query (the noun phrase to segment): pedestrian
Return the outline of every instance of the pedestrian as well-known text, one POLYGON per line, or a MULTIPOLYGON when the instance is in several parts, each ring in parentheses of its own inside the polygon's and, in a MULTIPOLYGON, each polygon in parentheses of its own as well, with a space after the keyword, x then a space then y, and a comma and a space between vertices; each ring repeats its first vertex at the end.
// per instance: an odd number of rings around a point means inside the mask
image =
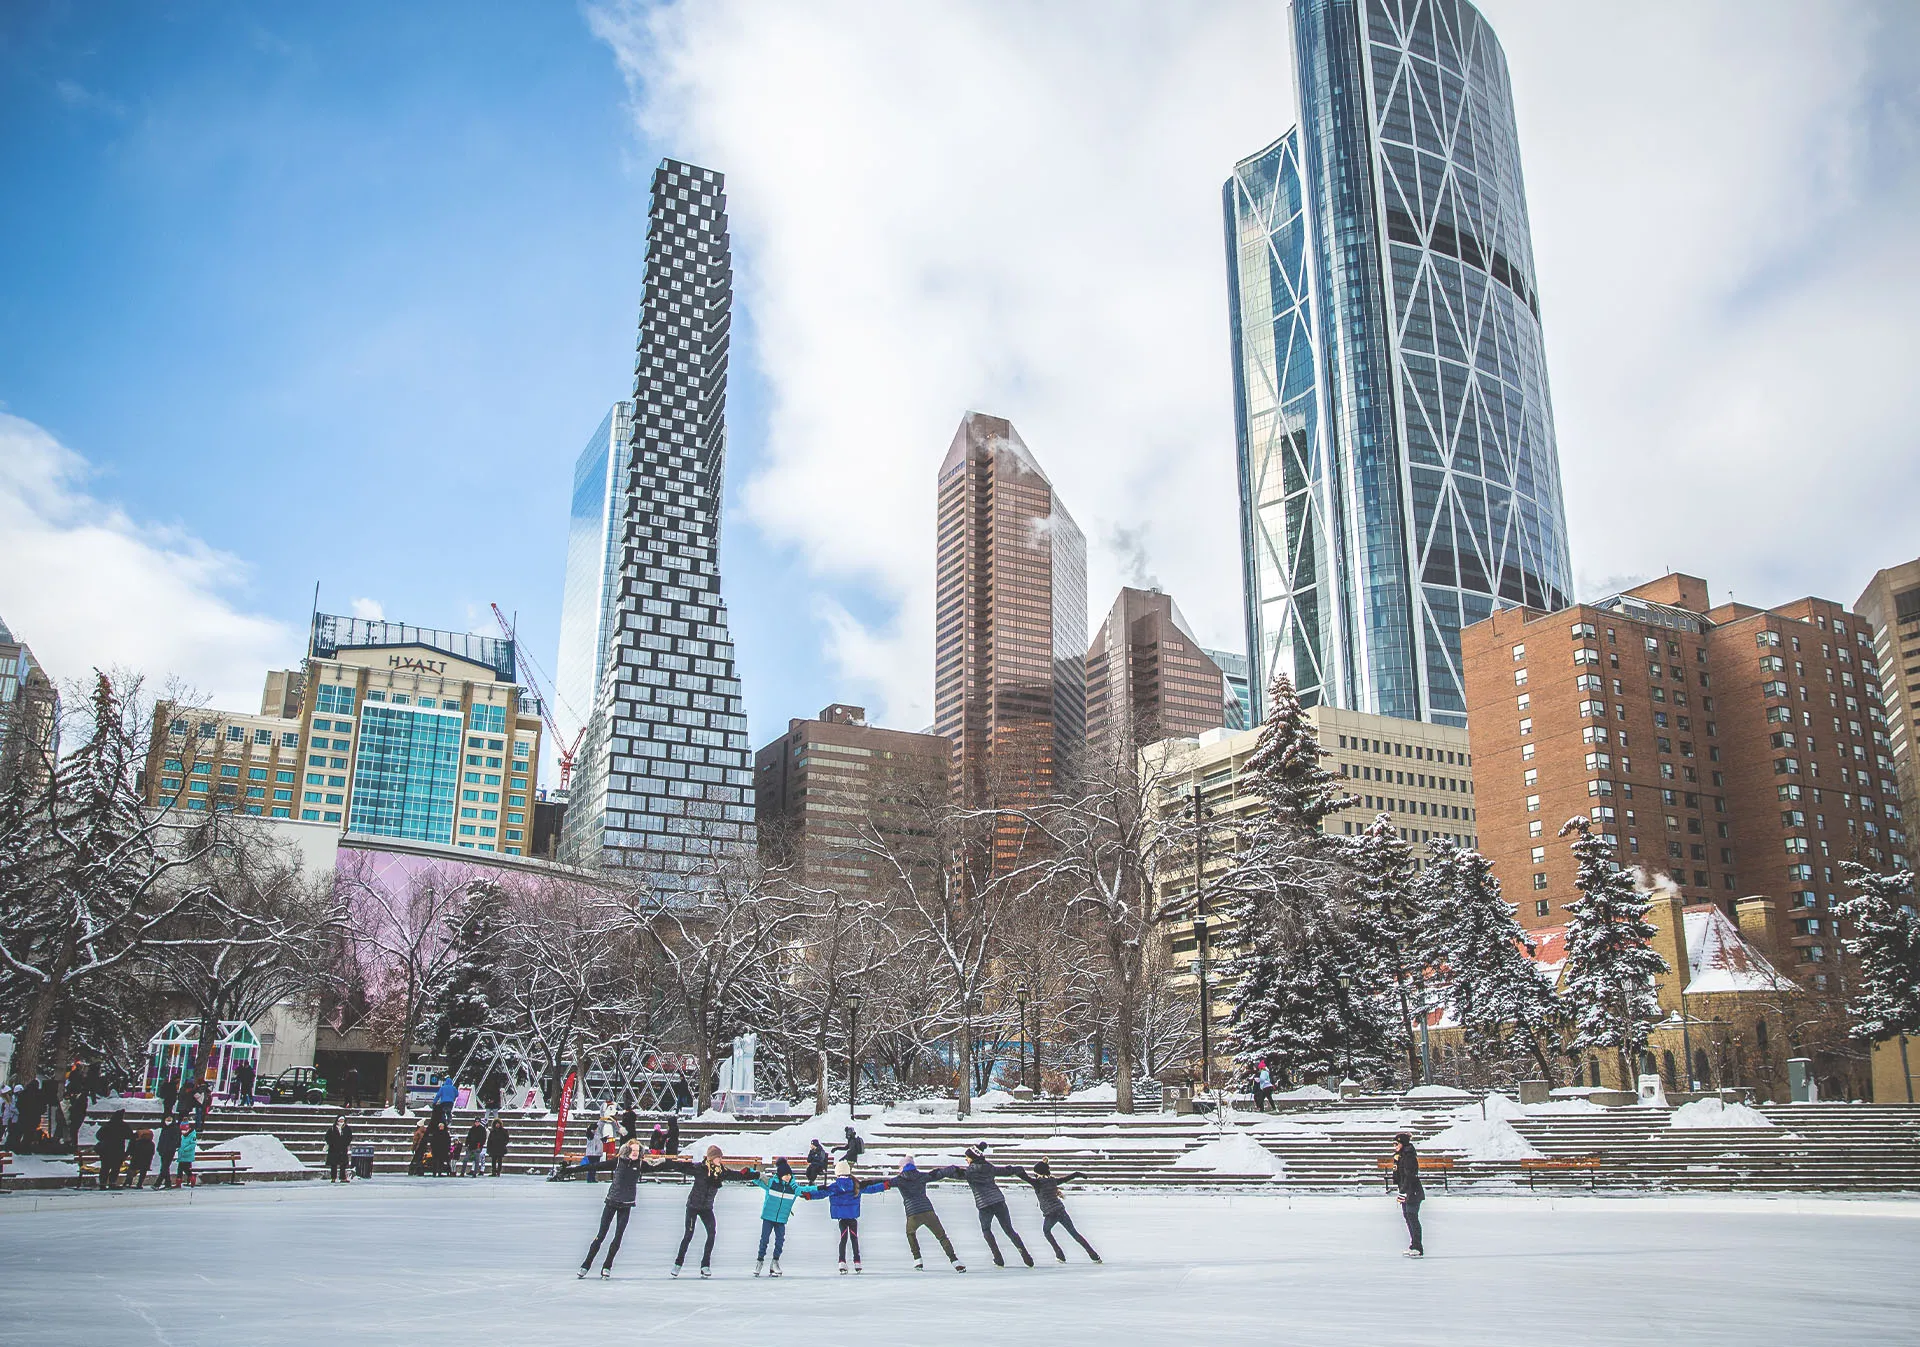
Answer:
POLYGON ((357 1067, 349 1067, 345 1074, 343 1082, 343 1096, 345 1105, 349 1108, 357 1107, 359 1101, 360 1081, 359 1073, 357 1067))
POLYGON ((198 1129, 189 1123, 181 1128, 176 1159, 181 1186, 192 1188, 195 1184, 192 1168, 197 1151, 199 1136, 198 1129))
POLYGON ((859 1136, 852 1126, 845 1128, 845 1138, 842 1149, 842 1159, 850 1166, 857 1165, 866 1145, 863 1138, 859 1136))
POLYGON ((655 1167, 688 1176, 693 1182, 687 1199, 685 1227, 671 1275, 679 1277, 697 1222, 705 1227, 705 1241, 700 1268, 702 1278, 711 1277, 710 1266, 716 1231, 713 1209, 715 1196, 722 1184, 730 1179, 752 1181, 759 1178, 758 1168, 751 1166, 736 1172, 725 1167, 720 1149, 717 1145, 709 1145, 702 1161, 697 1163, 678 1159, 661 1159, 648 1162, 655 1167))
POLYGON ((155 1156, 155 1137, 152 1129, 142 1128, 134 1132, 128 1146, 127 1167, 127 1179, 130 1187, 142 1188, 155 1156))
POLYGON ((884 1180, 863 1186, 855 1176, 851 1164, 843 1159, 836 1164, 834 1181, 823 1188, 812 1188, 800 1195, 808 1200, 829 1199, 831 1217, 837 1222, 839 1237, 838 1254, 840 1275, 846 1275, 848 1268, 847 1255, 850 1243, 853 1257, 852 1268, 856 1275, 862 1270, 858 1236, 858 1226, 862 1194, 877 1194, 885 1191, 889 1184, 884 1180))
POLYGON ((450 1074, 442 1077, 434 1097, 433 1108, 433 1120, 440 1125, 450 1125, 452 1111, 458 1096, 458 1088, 450 1074))
POLYGON ((767 1264, 768 1244, 772 1240, 772 1261, 768 1272, 771 1277, 781 1277, 780 1261, 784 1248, 785 1230, 797 1198, 812 1193, 813 1189, 796 1183, 788 1159, 779 1156, 774 1162, 774 1173, 769 1177, 763 1170, 756 1181, 766 1193, 761 1214, 762 1226, 754 1274, 758 1278, 767 1264))
POLYGON ((0 1087, 0 1144, 10 1144, 17 1130, 19 1113, 17 1098, 21 1087, 15 1085, 0 1087))
POLYGON ((476 1117, 467 1132, 463 1154, 467 1177, 482 1177, 487 1149, 488 1130, 484 1121, 476 1117))
POLYGON ((256 1073, 255 1064, 249 1059, 243 1059, 236 1064, 234 1073, 235 1095, 238 1106, 243 1108, 252 1109, 254 1102, 253 1096, 256 1073))
POLYGON ((958 1176, 965 1180, 972 1191, 982 1232, 997 1267, 1005 1267, 1005 1262, 992 1230, 993 1221, 998 1221, 1028 1267, 1034 1266, 1033 1258, 1019 1235, 1012 1226, 1006 1199, 995 1181, 996 1177, 1018 1174, 1015 1168, 993 1166, 986 1159, 986 1142, 980 1142, 966 1150, 966 1165, 959 1170, 958 1176))
POLYGON ((349 1170, 350 1150, 353 1138, 353 1130, 344 1109, 335 1116, 325 1133, 328 1182, 350 1182, 349 1170))
POLYGON ((916 1270, 925 1270, 918 1235, 922 1229, 930 1230, 957 1273, 967 1270, 957 1257, 949 1238, 926 1190, 928 1184, 940 1179, 961 1176, 961 1167, 953 1166, 924 1171, 918 1169, 912 1156, 907 1156, 891 1185, 901 1193, 906 1222, 906 1236, 916 1270))
POLYGON ((667 1132, 661 1120, 656 1120, 649 1138, 648 1147, 649 1152, 656 1155, 663 1153, 666 1145, 667 1132))
POLYGON ((638 1138, 631 1138, 617 1151, 598 1230, 579 1271, 579 1278, 586 1277, 611 1224, 615 1230, 599 1275, 604 1279, 609 1278, 611 1267, 621 1245, 637 1196, 637 1184, 641 1151, 638 1138))
POLYGON ((1424 1256, 1423 1233, 1418 1211, 1425 1195, 1420 1177, 1418 1155, 1410 1132, 1403 1131, 1396 1134, 1396 1148, 1390 1183, 1396 1190, 1410 1241, 1406 1257, 1419 1258, 1424 1256))
POLYGON ((674 1112, 669 1114, 667 1121, 667 1131, 665 1149, 665 1153, 671 1155, 678 1155, 681 1143, 680 1124, 678 1113, 674 1112))
POLYGON ((176 1100, 180 1091, 180 1083, 178 1078, 172 1071, 164 1071, 159 1084, 159 1095, 163 1106, 162 1123, 173 1115, 176 1100))
POLYGON ((1033 1189, 1043 1216, 1043 1235, 1061 1263, 1067 1261, 1064 1252, 1052 1233, 1054 1226, 1062 1226, 1072 1238, 1078 1242, 1094 1263, 1102 1262, 1099 1255, 1085 1238, 1077 1230, 1059 1192, 1061 1186, 1085 1177, 1078 1171, 1059 1177, 1052 1176, 1049 1162, 1042 1160, 1035 1164, 1032 1174, 1021 1168, 1015 1172, 1033 1189))
POLYGON ((429 1130, 428 1123, 424 1120, 417 1124, 412 1136, 409 1174, 415 1176, 424 1175, 427 1171, 428 1134, 429 1130))
POLYGON ((119 1186, 119 1170, 124 1164, 127 1150, 132 1134, 123 1110, 116 1110, 97 1128, 95 1146, 99 1167, 100 1188, 110 1190, 119 1186))
POLYGON ((806 1159, 806 1179, 809 1184, 818 1184, 825 1178, 832 1166, 832 1160, 822 1141, 816 1138, 811 1143, 806 1159))
POLYGON ((1271 1074, 1263 1059, 1255 1065, 1252 1086, 1256 1110, 1266 1112, 1272 1089, 1271 1074))
POLYGON ((428 1136, 429 1170, 433 1177, 453 1176, 449 1161, 452 1139, 449 1129, 443 1122, 435 1122, 429 1125, 428 1136))
POLYGON ((486 1150, 491 1164, 491 1175, 496 1178, 501 1176, 503 1162, 508 1152, 509 1134, 501 1118, 496 1115, 488 1131, 486 1141, 486 1150))
POLYGON ((160 1160, 156 1178, 156 1190, 169 1189, 175 1186, 170 1171, 174 1164, 181 1140, 181 1120, 175 1115, 164 1120, 157 1139, 157 1152, 160 1160))
POLYGON ((67 1110, 68 1144, 77 1151, 79 1144, 79 1133, 85 1119, 89 1102, 88 1083, 91 1075, 87 1062, 76 1057, 65 1078, 63 1094, 67 1110))

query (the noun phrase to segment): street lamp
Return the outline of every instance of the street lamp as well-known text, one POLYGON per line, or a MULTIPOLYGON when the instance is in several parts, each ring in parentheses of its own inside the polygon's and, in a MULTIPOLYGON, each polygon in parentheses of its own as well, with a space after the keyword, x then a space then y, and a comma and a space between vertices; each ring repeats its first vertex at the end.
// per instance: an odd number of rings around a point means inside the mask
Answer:
POLYGON ((857 1117, 857 1015, 863 998, 858 992, 848 993, 845 999, 847 1014, 849 1042, 848 1055, 849 1119, 850 1125, 857 1117))
POLYGON ((1028 995, 1028 986, 1023 980, 1016 986, 1016 997, 1019 1009, 1019 1027, 1020 1081, 1022 1086, 1031 1088, 1028 1078, 1027 1067, 1026 1007, 1028 995))

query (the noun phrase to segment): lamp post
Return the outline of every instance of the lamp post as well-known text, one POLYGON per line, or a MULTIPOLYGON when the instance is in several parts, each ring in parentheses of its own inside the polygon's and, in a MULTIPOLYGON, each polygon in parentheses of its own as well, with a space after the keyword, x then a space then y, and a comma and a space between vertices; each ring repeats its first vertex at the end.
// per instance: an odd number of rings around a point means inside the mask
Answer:
POLYGON ((857 1015, 863 998, 857 991, 847 995, 845 999, 847 1014, 849 1039, 848 1058, 849 1115, 849 1124, 857 1119, 857 1015))
POLYGON ((1016 986, 1016 997, 1019 1009, 1019 1041, 1020 1082, 1023 1087, 1031 1088, 1028 1078, 1027 1065, 1026 1008, 1028 994, 1028 985, 1023 981, 1016 986))
POLYGON ((1195 885, 1195 916, 1192 924, 1196 942, 1196 959, 1198 975, 1198 999, 1200 1022, 1201 1082, 1203 1095, 1211 1092, 1210 1011, 1208 977, 1208 925, 1204 876, 1204 827, 1206 812, 1202 799, 1200 782, 1197 773, 1192 786, 1192 804, 1194 829, 1195 885))
POLYGON ((1683 1052, 1686 1062, 1686 1076, 1689 1094, 1697 1092, 1697 1085, 1690 1041, 1690 1028, 1686 1002, 1686 984, 1682 980, 1679 985, 1679 1000, 1683 1039, 1683 1052))

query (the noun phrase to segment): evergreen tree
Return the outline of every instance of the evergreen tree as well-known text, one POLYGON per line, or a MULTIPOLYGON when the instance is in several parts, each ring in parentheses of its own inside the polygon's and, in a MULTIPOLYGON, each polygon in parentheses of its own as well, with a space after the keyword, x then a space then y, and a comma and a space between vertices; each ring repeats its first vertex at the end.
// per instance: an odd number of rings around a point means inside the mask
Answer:
POLYGON ((1565 1017, 1559 1000, 1532 960, 1536 948, 1504 898, 1489 861, 1479 853, 1442 838, 1429 844, 1429 863, 1415 884, 1419 922, 1416 940, 1427 966, 1446 981, 1446 1000, 1461 1025, 1469 1053, 1480 1061, 1493 1062, 1526 1053, 1546 1080, 1554 1080, 1549 1047, 1559 1037, 1565 1017))
MULTIPOLYGON (((1903 1069, 1909 1067, 1906 1037, 1920 1032, 1920 914, 1914 907, 1912 873, 1903 869, 1879 875, 1850 860, 1840 866, 1846 884, 1857 892, 1840 909, 1852 928, 1845 947, 1857 960, 1855 975, 1858 994, 1848 1007, 1855 1037, 1869 1041, 1899 1038, 1903 1069)), ((1909 1097, 1911 1103, 1911 1071, 1905 1069, 1909 1097)))
POLYGON ((1243 970, 1230 1000, 1228 1024, 1237 1063, 1250 1071, 1263 1060, 1280 1081, 1293 1085, 1328 1073, 1373 1073, 1387 1068, 1394 1058, 1395 1020, 1391 999, 1382 993, 1373 959, 1329 905, 1315 905, 1300 910, 1288 928, 1267 930, 1232 967, 1243 970))
POLYGON ((1313 725, 1285 673, 1276 673, 1267 693, 1268 715, 1253 753, 1247 761, 1248 787, 1266 801, 1269 809, 1262 822, 1280 832, 1319 833, 1326 816, 1353 803, 1321 761, 1326 756, 1313 725))
POLYGON ((1410 1082, 1426 1083, 1415 1028, 1416 1005, 1424 1015, 1424 971, 1415 938, 1415 881, 1419 872, 1411 848, 1387 814, 1379 814, 1353 841, 1348 854, 1355 873, 1353 929, 1368 964, 1368 982, 1390 997, 1410 1082))
POLYGON ((1661 1018, 1654 979, 1669 967, 1650 942, 1656 930, 1646 917, 1652 900, 1637 887, 1631 873, 1618 866, 1612 845, 1592 833, 1590 819, 1578 815, 1563 826, 1559 836, 1574 836, 1572 850, 1579 864, 1575 883, 1582 896, 1564 909, 1572 915, 1567 927, 1562 996, 1573 1022, 1575 1048, 1612 1048, 1618 1053, 1623 1085, 1634 1079, 1650 1028, 1661 1018))
POLYGON ((508 1020, 508 994, 501 961, 509 926, 508 898, 498 881, 480 877, 469 882, 464 900, 451 922, 451 962, 435 1001, 429 1022, 436 1051, 457 1068, 466 1063, 460 1082, 475 1085, 487 1064, 477 1056, 469 1063, 466 1058, 484 1031, 503 1027, 508 1020))

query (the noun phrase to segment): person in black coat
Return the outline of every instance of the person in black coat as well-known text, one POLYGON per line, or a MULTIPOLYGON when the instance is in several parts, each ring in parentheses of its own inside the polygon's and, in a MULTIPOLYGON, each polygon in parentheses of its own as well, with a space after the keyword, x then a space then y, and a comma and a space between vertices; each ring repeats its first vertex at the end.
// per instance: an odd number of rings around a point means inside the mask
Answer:
POLYGON ((127 1180, 130 1187, 142 1188, 155 1154, 155 1138, 152 1129, 142 1128, 134 1132, 128 1146, 127 1161, 127 1180))
POLYGON ((349 1165, 353 1131, 344 1109, 334 1119, 324 1135, 327 1154, 328 1182, 350 1182, 349 1165))
POLYGON ((434 1121, 429 1127, 427 1142, 429 1157, 429 1173, 434 1176, 451 1176, 450 1157, 452 1139, 446 1124, 434 1121))
POLYGON ((702 1277, 709 1277, 711 1258, 716 1232, 713 1209, 715 1196, 725 1180, 753 1181, 759 1178, 759 1169, 750 1165, 740 1171, 725 1167, 719 1146, 708 1146, 703 1161, 697 1163, 676 1158, 649 1159, 648 1166, 684 1175, 693 1179, 686 1206, 685 1228, 671 1275, 678 1278, 698 1221, 704 1226, 705 1240, 700 1269, 702 1277))
POLYGON ((491 1175, 498 1178, 501 1174, 502 1164, 507 1154, 510 1136, 502 1120, 496 1116, 487 1134, 486 1148, 491 1164, 491 1175))
POLYGON ((162 1078, 159 1083, 158 1092, 163 1106, 162 1123, 174 1114, 175 1103, 180 1091, 180 1083, 177 1077, 169 1071, 162 1078))
POLYGON ((1410 1133, 1404 1131, 1397 1134, 1391 1182, 1396 1191, 1410 1239, 1406 1257, 1424 1257, 1423 1234, 1418 1211, 1425 1195, 1419 1172, 1418 1156, 1410 1133))
POLYGON ((1061 1176, 1052 1175, 1049 1162, 1042 1160, 1036 1163, 1032 1172, 1016 1167, 1014 1173, 1032 1188, 1043 1216, 1043 1235, 1061 1263, 1067 1261, 1064 1251, 1053 1235, 1053 1228, 1060 1225, 1083 1248, 1093 1262, 1102 1262, 1100 1256, 1075 1226, 1059 1191, 1062 1185, 1086 1177, 1078 1171, 1061 1176))
POLYGON ((807 1184, 818 1184, 831 1168, 832 1162, 831 1157, 824 1145, 818 1138, 811 1143, 807 1156, 805 1173, 807 1184))
POLYGON ((119 1173, 125 1162, 128 1145, 132 1137, 132 1130, 126 1120, 124 1111, 115 1111, 97 1128, 95 1145, 99 1163, 100 1188, 110 1190, 119 1186, 119 1173))
POLYGON ((156 1178, 156 1190, 175 1187, 171 1172, 180 1143, 181 1121, 177 1115, 164 1120, 157 1141, 157 1150, 160 1162, 156 1178))
POLYGON ((658 1154, 665 1152, 667 1132, 662 1121, 656 1120, 650 1136, 647 1148, 651 1153, 658 1154))
POLYGON ((90 1100, 89 1086, 92 1072, 83 1059, 75 1059, 65 1078, 63 1095, 67 1110, 68 1142, 76 1151, 79 1145, 79 1132, 85 1120, 90 1100))
POLYGON ((593 1261, 607 1235, 609 1227, 613 1225, 613 1237, 601 1269, 601 1278, 609 1278, 613 1261, 619 1250, 637 1197, 637 1180, 641 1162, 641 1146, 636 1136, 629 1135, 618 1150, 598 1229, 578 1274, 581 1279, 587 1276, 593 1261))
POLYGON ((487 1149, 488 1131, 484 1122, 477 1117, 466 1134, 463 1158, 465 1171, 468 1176, 481 1177, 487 1149))
POLYGON ((667 1131, 665 1153, 671 1155, 678 1155, 680 1145, 680 1122, 677 1112, 669 1115, 667 1122, 667 1131))
POLYGON ((252 1061, 244 1059, 236 1064, 234 1072, 234 1082, 237 1107, 252 1108, 254 1102, 253 1097, 256 1074, 256 1069, 252 1061))
POLYGON ((857 1165, 866 1145, 863 1138, 849 1125, 845 1130, 845 1139, 841 1158, 850 1165, 857 1165))
POLYGON ((1009 1211, 1004 1195, 995 1183, 996 1177, 1016 1175, 1015 1167, 997 1167, 989 1163, 985 1156, 986 1142, 980 1142, 965 1151, 966 1165, 952 1167, 953 1176, 963 1179, 972 1191, 982 1232, 996 1266, 1005 1266, 1001 1251, 994 1237, 992 1225, 997 1220, 1029 1268, 1034 1265, 1033 1258, 1018 1233, 1011 1225, 1009 1211))

